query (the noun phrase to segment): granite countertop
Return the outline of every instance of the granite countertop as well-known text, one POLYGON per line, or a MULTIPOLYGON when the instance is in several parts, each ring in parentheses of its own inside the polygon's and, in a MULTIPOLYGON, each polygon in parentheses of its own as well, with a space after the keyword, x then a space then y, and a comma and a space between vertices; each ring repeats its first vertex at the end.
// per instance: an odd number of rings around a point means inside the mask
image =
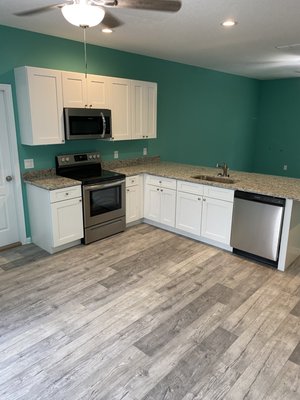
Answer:
POLYGON ((78 185, 82 185, 80 181, 58 176, 55 173, 55 169, 49 169, 45 170, 34 171, 23 174, 23 179, 25 183, 29 184, 48 190, 55 190, 78 185))
POLYGON ((157 162, 155 163, 143 164, 123 167, 113 168, 117 172, 123 173, 128 176, 144 173, 187 181, 195 183, 200 183, 204 185, 216 186, 236 190, 246 191, 291 199, 300 201, 300 179, 291 178, 260 174, 242 172, 229 170, 230 179, 234 179, 234 183, 223 183, 200 180, 191 177, 197 175, 209 175, 216 176, 220 169, 169 162, 157 162))
MULTIPOLYGON (((230 178, 234 180, 234 183, 225 183, 208 181, 192 178, 192 176, 199 175, 206 175, 217 176, 221 169, 169 162, 159 161, 159 157, 149 157, 140 159, 119 161, 103 162, 103 167, 129 176, 144 173, 186 181, 205 185, 221 187, 229 189, 246 191, 291 199, 300 201, 300 179, 260 174, 242 172, 229 170, 230 178)), ((82 184, 81 182, 72 179, 60 177, 55 174, 55 169, 49 169, 26 173, 22 176, 25 182, 48 190, 53 190, 82 184)))

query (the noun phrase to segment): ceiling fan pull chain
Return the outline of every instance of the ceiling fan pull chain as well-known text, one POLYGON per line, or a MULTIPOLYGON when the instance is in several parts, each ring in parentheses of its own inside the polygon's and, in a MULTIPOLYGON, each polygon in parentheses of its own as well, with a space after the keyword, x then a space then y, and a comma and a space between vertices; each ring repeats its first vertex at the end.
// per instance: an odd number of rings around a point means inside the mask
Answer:
POLYGON ((87 56, 86 35, 86 26, 83 26, 84 36, 84 54, 85 70, 85 78, 87 78, 87 67, 88 69, 87 62, 87 56))

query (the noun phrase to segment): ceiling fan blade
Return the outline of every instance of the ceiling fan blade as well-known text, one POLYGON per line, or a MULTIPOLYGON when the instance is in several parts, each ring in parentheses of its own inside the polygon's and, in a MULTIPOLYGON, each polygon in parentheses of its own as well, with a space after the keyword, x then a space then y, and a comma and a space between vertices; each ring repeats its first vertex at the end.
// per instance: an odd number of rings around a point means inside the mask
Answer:
POLYGON ((105 15, 101 23, 104 27, 110 28, 112 29, 120 26, 124 23, 117 18, 113 16, 110 12, 106 11, 105 10, 105 15))
POLYGON ((14 15, 19 16, 29 16, 45 12, 50 11, 56 8, 59 8, 69 3, 65 2, 67 3, 60 3, 42 7, 21 12, 14 13, 14 15))
POLYGON ((146 10, 160 11, 171 12, 176 12, 180 10, 181 6, 181 1, 173 0, 118 0, 117 3, 117 7, 120 8, 130 8, 146 10))

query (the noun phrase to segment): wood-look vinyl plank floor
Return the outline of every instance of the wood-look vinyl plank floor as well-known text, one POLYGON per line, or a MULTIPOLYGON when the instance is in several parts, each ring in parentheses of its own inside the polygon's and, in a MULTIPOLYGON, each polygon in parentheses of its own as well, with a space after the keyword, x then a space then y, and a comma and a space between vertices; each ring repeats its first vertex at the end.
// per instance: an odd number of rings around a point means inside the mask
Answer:
POLYGON ((0 400, 241 400, 300 400, 300 259, 284 273, 204 244, 141 223, 122 233, 87 246, 80 245, 52 256, 31 244, 4 250, 0 254, 0 400))

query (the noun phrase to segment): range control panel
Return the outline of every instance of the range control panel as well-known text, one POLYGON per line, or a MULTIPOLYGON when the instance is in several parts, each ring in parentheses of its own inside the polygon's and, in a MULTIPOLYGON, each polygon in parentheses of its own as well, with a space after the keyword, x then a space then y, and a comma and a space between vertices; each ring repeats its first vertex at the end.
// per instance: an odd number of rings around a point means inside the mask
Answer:
POLYGON ((101 163, 100 153, 96 152, 91 152, 87 153, 67 154, 56 156, 56 162, 59 167, 64 166, 70 166, 84 164, 90 164, 101 163))

